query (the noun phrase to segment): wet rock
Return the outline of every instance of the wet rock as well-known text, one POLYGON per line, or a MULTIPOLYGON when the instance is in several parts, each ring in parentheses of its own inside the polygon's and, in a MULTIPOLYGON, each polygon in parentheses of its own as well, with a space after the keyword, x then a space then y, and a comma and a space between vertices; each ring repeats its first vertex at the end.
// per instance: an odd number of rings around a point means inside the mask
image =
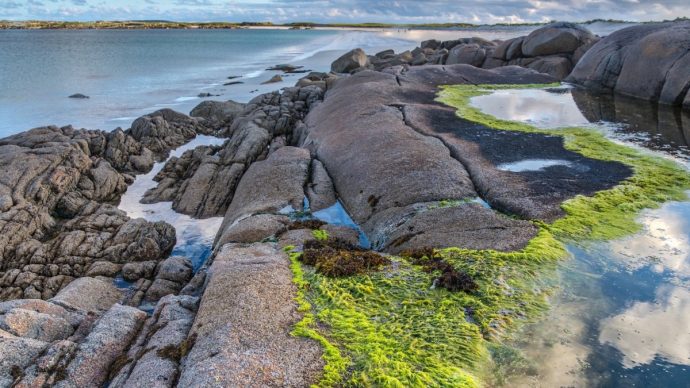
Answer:
POLYGON ((116 304, 103 315, 76 352, 65 372, 65 380, 59 382, 58 387, 70 387, 99 386, 107 380, 110 368, 126 349, 136 336, 146 317, 146 313, 135 308, 116 304))
POLYGON ((362 49, 357 48, 345 54, 339 58, 331 64, 331 71, 335 73, 351 73, 358 69, 366 67, 369 63, 369 59, 366 54, 362 49))
POLYGON ((505 218, 494 209, 463 205, 482 195, 496 209, 528 218, 552 220, 561 216, 560 204, 567 198, 612 187, 630 174, 629 168, 616 163, 605 163, 585 158, 564 149, 561 138, 530 134, 499 132, 484 132, 479 125, 457 118, 454 110, 436 103, 436 85, 471 83, 549 83, 549 76, 512 66, 486 70, 466 65, 432 66, 427 65, 396 72, 392 68, 387 74, 362 72, 340 81, 331 89, 325 101, 312 111, 306 120, 308 134, 305 143, 327 168, 343 204, 354 220, 361 225, 375 248, 396 252, 403 248, 417 248, 428 242, 438 246, 461 246, 512 250, 522 248, 535 233, 532 224, 505 218), (513 173, 498 170, 496 166, 506 157, 504 149, 519 149, 527 155, 563 155, 581 168, 556 168, 541 172, 513 173), (450 209, 441 209, 441 203, 456 203, 450 209), (373 145, 387 143, 385 149, 373 145), (608 171, 600 175, 594 171, 608 171), (358 99, 350 98, 356 92, 358 99))
POLYGON ((218 235, 223 235, 226 229, 239 219, 259 213, 277 213, 282 210, 289 209, 297 211, 303 209, 304 192, 303 188, 307 181, 311 157, 307 150, 294 147, 283 147, 270 155, 266 160, 253 163, 244 175, 237 187, 234 198, 227 211, 218 235))
POLYGON ((122 298, 122 293, 111 283, 107 283, 99 279, 87 277, 82 277, 72 282, 59 292, 55 297, 50 300, 51 302, 67 308, 84 312, 95 311, 104 311, 108 309, 122 298))
POLYGON ((237 386, 254 385, 277 386, 306 386, 316 381, 322 372, 321 348, 315 341, 289 335, 291 328, 300 318, 294 299, 295 290, 287 256, 280 250, 269 244, 256 244, 245 246, 226 244, 214 260, 209 272, 210 277, 189 337, 195 338, 194 345, 184 360, 179 382, 179 386, 202 385, 237 386))
POLYGON ((266 81, 262 82, 262 84, 265 84, 278 83, 283 81, 283 78, 279 75, 274 75, 272 78, 266 81))
POLYGON ((581 85, 591 90, 601 92, 611 91, 625 95, 660 102, 666 104, 690 106, 690 98, 688 92, 690 81, 690 55, 688 49, 690 42, 690 21, 644 24, 621 29, 607 36, 592 46, 577 64, 566 81, 581 85))
POLYGON ((329 207, 335 204, 337 199, 333 183, 324 166, 319 160, 313 159, 311 163, 309 185, 308 183, 306 191, 311 211, 318 211, 329 207))

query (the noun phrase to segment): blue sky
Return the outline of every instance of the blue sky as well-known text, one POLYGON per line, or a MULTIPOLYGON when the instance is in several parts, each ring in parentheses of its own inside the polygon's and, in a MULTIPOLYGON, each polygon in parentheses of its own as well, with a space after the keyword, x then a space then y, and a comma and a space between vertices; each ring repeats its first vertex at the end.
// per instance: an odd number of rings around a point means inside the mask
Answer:
POLYGON ((50 20, 127 20, 158 19, 182 21, 256 21, 288 22, 295 21, 338 22, 387 22, 410 23, 445 22, 493 23, 504 22, 538 22, 552 20, 582 21, 597 18, 634 20, 638 21, 672 19, 681 16, 690 17, 690 0, 653 1, 643 0, 491 0, 319 0, 129 0, 112 1, 100 0, 0 0, 0 19, 17 20, 35 19, 50 20))

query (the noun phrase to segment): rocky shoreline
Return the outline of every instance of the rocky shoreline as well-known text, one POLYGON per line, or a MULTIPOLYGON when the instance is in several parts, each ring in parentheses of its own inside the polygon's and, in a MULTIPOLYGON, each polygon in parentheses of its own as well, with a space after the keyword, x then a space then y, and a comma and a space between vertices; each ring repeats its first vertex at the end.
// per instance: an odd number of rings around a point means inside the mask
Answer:
MULTIPOLYGON (((562 136, 497 128, 456 114, 457 109, 437 100, 445 85, 515 85, 548 84, 564 79, 601 91, 605 89, 687 107, 689 78, 686 53, 664 59, 670 69, 652 94, 630 82, 624 90, 609 75, 635 74, 623 59, 618 68, 611 58, 627 58, 619 39, 673 39, 688 27, 688 23, 635 26, 601 39, 573 24, 557 23, 536 30, 528 36, 498 43, 474 38, 447 42, 427 41, 413 51, 397 54, 388 50, 369 57, 359 48, 334 61, 331 73, 309 73, 293 87, 258 96, 247 103, 204 101, 188 115, 165 109, 137 118, 128 129, 109 132, 63 127, 38 127, 0 140, 0 386, 112 386, 308 386, 332 372, 337 354, 320 335, 291 336, 311 310, 294 299, 303 293, 294 256, 316 240, 314 252, 338 270, 362 273, 342 262, 345 257, 366 264, 374 255, 415 257, 424 251, 442 273, 433 284, 454 283, 460 293, 478 290, 472 275, 434 256, 433 247, 510 255, 531 250, 535 241, 543 239, 543 227, 567 216, 563 202, 613 189, 639 172, 631 165, 584 155, 568 146, 562 136), (156 161, 166 163, 154 178, 159 185, 145 193, 141 203, 171 202, 174 211, 197 218, 224 217, 212 247, 213 255, 197 272, 188 257, 170 256, 177 237, 173 225, 130 218, 116 205, 136 176, 151 171, 156 161), (509 171, 497 167, 524 159, 556 159, 568 162, 548 169, 509 171), (200 134, 227 139, 222 145, 200 146, 168 159, 169 153, 200 134), (345 213, 349 223, 336 223, 317 214, 332 211, 345 213), (129 283, 126 289, 115 287, 122 280, 129 283), (156 307, 146 313, 144 304, 156 307)), ((391 279, 410 263, 382 260, 391 279)))

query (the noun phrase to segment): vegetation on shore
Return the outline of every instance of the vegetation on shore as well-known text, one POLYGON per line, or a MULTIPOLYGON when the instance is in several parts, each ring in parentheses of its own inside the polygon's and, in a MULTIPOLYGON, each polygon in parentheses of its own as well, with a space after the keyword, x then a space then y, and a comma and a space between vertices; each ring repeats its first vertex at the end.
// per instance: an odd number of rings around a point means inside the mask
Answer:
POLYGON ((451 291, 434 285, 440 271, 429 270, 419 258, 391 257, 392 264, 379 271, 347 277, 328 277, 299 262, 300 253, 289 248, 300 309, 305 315, 292 334, 316 339, 324 346, 325 371, 320 386, 448 386, 469 387, 503 383, 502 371, 527 371, 531 366, 517 351, 504 343, 522 325, 537 318, 548 305, 547 297, 557 285, 556 263, 567 256, 564 242, 575 240, 610 239, 636 232, 639 228, 634 219, 641 209, 658 207, 664 201, 685 199, 685 191, 690 189, 690 174, 673 162, 612 142, 593 129, 583 128, 544 130, 522 123, 498 119, 469 106, 469 98, 500 89, 547 86, 543 85, 464 85, 443 87, 438 100, 454 107, 461 117, 501 130, 547 133, 564 137, 567 148, 592 158, 622 162, 632 167, 635 174, 620 185, 590 197, 579 196, 564 203, 565 217, 551 224, 538 223, 540 232, 523 250, 516 252, 479 251, 455 248, 432 251, 434 256, 470 277, 478 287, 468 291, 451 291))
MULTIPOLYGON (((322 28, 342 28, 411 29, 467 29, 496 26, 506 27, 525 26, 541 26, 552 22, 526 23, 499 23, 490 25, 465 23, 442 23, 408 24, 382 23, 373 22, 369 23, 330 23, 296 22, 281 24, 275 24, 271 22, 182 22, 159 20, 105 21, 45 21, 37 20, 15 21, 0 20, 0 29, 237 29, 257 27, 269 27, 299 29, 322 28)), ((591 24, 596 22, 617 23, 639 23, 629 21, 596 19, 583 22, 580 24, 591 24)), ((676 21, 687 20, 687 18, 677 18, 676 21)))

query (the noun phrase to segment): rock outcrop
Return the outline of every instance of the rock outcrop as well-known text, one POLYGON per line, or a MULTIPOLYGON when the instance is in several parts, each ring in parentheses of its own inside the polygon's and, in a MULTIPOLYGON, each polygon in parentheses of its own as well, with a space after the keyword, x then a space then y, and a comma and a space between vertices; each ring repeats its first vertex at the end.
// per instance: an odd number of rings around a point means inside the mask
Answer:
POLYGON ((150 114, 142 116, 133 122, 131 128, 127 131, 132 137, 154 153, 158 160, 165 160, 170 150, 186 143, 195 137, 198 132, 205 133, 204 125, 197 120, 181 113, 168 109, 162 109, 150 114))
POLYGON ((548 74, 559 80, 564 79, 571 71, 585 52, 600 39, 584 28, 572 23, 557 22, 540 28, 525 36, 504 41, 491 41, 476 37, 445 41, 430 40, 422 42, 421 46, 396 55, 391 49, 367 58, 363 51, 353 51, 345 55, 333 64, 332 70, 337 72, 352 73, 368 69, 381 71, 386 68, 400 65, 417 66, 429 64, 447 65, 458 64, 467 64, 477 67, 488 69, 504 66, 515 65, 532 69, 548 74))
POLYGON ((682 105, 686 108, 690 108, 690 32, 690 21, 636 25, 614 32, 597 43, 586 53, 566 80, 594 91, 605 92, 612 92, 643 99, 657 101, 665 104, 682 105))
POLYGON ((146 316, 142 310, 118 304, 122 294, 109 282, 93 278, 81 278, 68 286, 49 301, 33 299, 20 299, 0 303, 0 381, 0 386, 50 386, 71 387, 100 386, 108 379, 110 368, 136 335, 146 316))
POLYGON ((230 138, 223 146, 201 146, 186 152, 179 158, 171 158, 155 178, 160 184, 146 194, 142 202, 151 203, 166 201, 173 201, 173 209, 179 212, 201 218, 224 215, 233 199, 240 180, 252 163, 262 160, 285 144, 296 144, 299 140, 299 132, 295 130, 312 107, 321 100, 327 87, 326 82, 330 75, 313 73, 306 77, 308 85, 286 88, 282 93, 276 92, 264 94, 256 97, 247 104, 242 112, 232 118, 232 123, 225 132, 221 131, 216 134, 230 138))
POLYGON ((320 345, 315 341, 290 335, 293 325, 302 318, 293 297, 296 293, 287 255, 271 244, 258 244, 246 246, 226 244, 215 258, 208 272, 208 282, 188 338, 194 338, 193 345, 184 359, 178 386, 308 386, 318 380, 324 364, 320 345))
POLYGON ((560 205, 563 200, 611 187, 630 175, 630 170, 622 165, 591 160, 565 150, 560 138, 536 134, 496 131, 458 118, 453 110, 434 101, 438 84, 545 83, 553 80, 548 76, 516 67, 507 67, 485 70, 467 65, 428 66, 408 68, 395 67, 382 72, 362 71, 336 82, 322 103, 312 110, 306 120, 308 134, 304 146, 310 148, 327 169, 341 200, 352 217, 363 228, 374 248, 395 252, 428 244, 483 249, 490 247, 503 250, 520 249, 537 231, 531 223, 504 216, 501 212, 517 215, 526 220, 553 220, 563 215, 560 205), (554 154, 572 161, 571 167, 553 168, 542 171, 511 172, 498 169, 499 164, 529 158, 553 159, 554 154), (477 197, 483 198, 492 208, 473 203, 477 197), (506 149, 521 151, 507 154, 506 149))
POLYGON ((175 242, 175 231, 170 225, 129 219, 126 214, 110 203, 118 200, 135 174, 147 171, 153 165, 152 152, 121 130, 105 133, 100 131, 78 130, 71 127, 41 127, 0 140, 0 207, 2 211, 0 215, 0 300, 23 298, 50 298, 74 279, 83 276, 91 270, 112 276, 113 266, 108 270, 108 263, 117 266, 129 262, 160 260, 168 254, 175 242))
POLYGON ((190 116, 199 119, 203 119, 203 128, 196 129, 199 133, 221 137, 226 136, 234 119, 244 111, 245 104, 239 103, 232 101, 204 101, 198 105, 190 112, 190 116))

